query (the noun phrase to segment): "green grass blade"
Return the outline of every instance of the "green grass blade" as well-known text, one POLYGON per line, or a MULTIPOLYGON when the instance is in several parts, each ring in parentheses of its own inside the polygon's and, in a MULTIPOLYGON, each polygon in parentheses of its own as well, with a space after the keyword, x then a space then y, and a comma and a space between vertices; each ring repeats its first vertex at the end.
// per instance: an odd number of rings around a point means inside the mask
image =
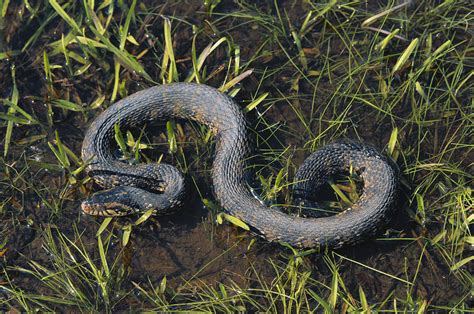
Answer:
POLYGON ((112 217, 106 217, 102 222, 97 232, 96 233, 96 237, 99 237, 106 229, 112 220, 112 217))
POLYGON ((381 51, 385 50, 385 49, 391 41, 400 31, 399 27, 388 34, 375 48, 381 51))
POLYGON ((84 112, 85 110, 85 108, 72 102, 65 100, 61 99, 57 99, 52 101, 53 106, 68 110, 69 110, 77 112, 84 112))
POLYGON ((373 271, 389 277, 404 283, 411 286, 413 285, 413 283, 404 279, 400 278, 396 276, 379 270, 372 267, 366 265, 362 263, 346 257, 341 255, 337 253, 333 253, 337 256, 343 259, 351 262, 366 268, 373 271))
POLYGON ((330 304, 320 296, 315 293, 314 291, 310 290, 308 290, 308 294, 318 302, 323 308, 325 313, 333 313, 333 310, 330 304))
POLYGON ((365 293, 362 287, 362 286, 359 285, 359 294, 360 300, 364 313, 370 313, 370 307, 369 307, 365 293))
POLYGON ((265 93, 261 95, 244 108, 244 112, 247 113, 254 109, 255 108, 263 101, 268 97, 269 93, 265 93))
POLYGON ((173 154, 176 153, 177 149, 177 144, 175 131, 176 127, 174 121, 167 121, 166 126, 167 135, 169 147, 169 152, 173 154))
POLYGON ((388 149, 387 151, 389 156, 390 156, 396 161, 398 156, 394 154, 396 153, 395 149, 398 137, 398 128, 395 127, 392 131, 390 137, 388 145, 388 149))
POLYGON ((117 122, 114 126, 114 136, 117 144, 127 160, 128 159, 130 158, 126 143, 123 137, 122 133, 120 129, 120 126, 117 122))
POLYGON ((168 63, 168 77, 166 80, 167 83, 169 83, 178 81, 178 76, 176 63, 173 49, 173 45, 171 31, 171 23, 169 19, 163 16, 164 20, 164 27, 165 49, 165 56, 168 60, 167 65, 168 63))
POLYGON ((338 298, 338 293, 339 287, 338 283, 339 279, 339 274, 337 270, 338 269, 334 269, 332 270, 333 274, 331 285, 331 292, 329 298, 329 304, 333 312, 335 310, 338 298))
POLYGON ((250 230, 250 227, 244 222, 238 218, 228 214, 222 213, 222 218, 223 218, 236 226, 248 231, 250 230))
POLYGON ((229 41, 225 37, 218 39, 214 44, 210 44, 204 48, 200 55, 196 58, 196 49, 195 45, 196 35, 193 40, 194 44, 193 45, 192 53, 193 67, 193 72, 186 78, 185 82, 191 82, 195 77, 197 82, 205 81, 206 79, 201 78, 200 72, 203 66, 205 61, 212 53, 216 49, 223 43, 229 41))
MULTIPOLYGON (((7 105, 15 110, 15 112, 17 112, 21 114, 26 119, 22 121, 27 121, 23 124, 35 125, 33 124, 39 124, 39 122, 28 113, 12 101, 11 101, 7 99, 3 99, 4 104, 7 105)), ((18 93, 18 91, 15 92, 18 93)))
POLYGON ((122 246, 125 247, 126 247, 129 242, 132 230, 132 225, 125 225, 127 226, 123 227, 122 246))
POLYGON ((136 0, 133 0, 128 11, 125 23, 121 29, 120 36, 120 44, 119 48, 120 50, 124 50, 128 35, 129 31, 130 23, 135 12, 136 0))
POLYGON ((453 265, 452 265, 450 269, 453 271, 458 269, 467 264, 473 261, 474 261, 474 256, 469 256, 459 261, 453 265))
POLYGON ((253 73, 253 69, 249 69, 231 80, 221 87, 218 89, 222 92, 226 92, 227 91, 244 79, 249 76, 253 73))
POLYGON ((50 5, 54 8, 54 9, 73 29, 77 34, 81 34, 82 32, 79 26, 73 18, 68 15, 62 6, 58 4, 59 3, 55 0, 48 0, 50 5))
POLYGON ((407 1, 388 9, 381 12, 365 20, 361 25, 363 27, 367 27, 372 24, 376 21, 383 17, 392 13, 410 4, 410 1, 407 1))
POLYGON ((392 70, 392 74, 393 74, 402 68, 408 61, 411 55, 418 45, 419 38, 415 38, 409 45, 401 55, 398 59, 392 70))
POLYGON ((103 35, 99 32, 93 27, 90 28, 94 33, 101 41, 105 45, 109 51, 113 53, 117 59, 119 63, 129 70, 134 72, 142 76, 147 80, 153 83, 155 83, 151 77, 143 68, 139 62, 132 56, 127 52, 121 50, 113 45, 110 40, 103 35))
POLYGON ((104 248, 104 247, 101 236, 99 236, 97 237, 98 243, 98 248, 102 266, 104 270, 106 278, 110 276, 110 271, 107 260, 106 256, 107 254, 104 248))
MULTIPOLYGON (((9 107, 7 112, 9 116, 13 116, 16 112, 15 107, 18 105, 19 95, 18 89, 16 84, 15 73, 15 67, 11 67, 11 73, 13 85, 13 89, 11 97, 11 101, 10 102, 14 105, 9 107)), ((5 133, 4 146, 4 155, 5 159, 7 157, 12 135, 14 122, 12 120, 8 120, 7 124, 7 128, 5 133)))
POLYGON ((150 218, 153 214, 155 209, 154 210, 153 208, 148 210, 135 221, 135 224, 136 226, 143 223, 150 218))

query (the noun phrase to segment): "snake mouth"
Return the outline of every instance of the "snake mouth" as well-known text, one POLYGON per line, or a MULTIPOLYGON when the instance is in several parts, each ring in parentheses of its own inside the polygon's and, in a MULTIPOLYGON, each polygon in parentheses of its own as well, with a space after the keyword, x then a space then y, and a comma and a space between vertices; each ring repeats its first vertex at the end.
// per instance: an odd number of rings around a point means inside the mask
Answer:
POLYGON ((91 202, 87 200, 82 202, 81 206, 82 212, 88 215, 95 216, 111 217, 114 216, 123 216, 131 214, 132 210, 126 206, 122 204, 113 203, 103 204, 99 204, 91 202))

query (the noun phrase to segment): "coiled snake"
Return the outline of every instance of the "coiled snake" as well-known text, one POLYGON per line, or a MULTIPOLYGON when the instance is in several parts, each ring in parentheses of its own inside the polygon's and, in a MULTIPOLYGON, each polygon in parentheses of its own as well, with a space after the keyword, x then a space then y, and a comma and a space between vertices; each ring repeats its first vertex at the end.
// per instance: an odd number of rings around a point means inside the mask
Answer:
POLYGON ((336 215, 317 218, 306 218, 289 215, 276 208, 270 208, 254 197, 248 188, 245 178, 245 162, 251 151, 247 134, 247 124, 243 113, 237 104, 229 97, 215 89, 204 85, 185 83, 177 83, 152 87, 129 96, 112 105, 94 120, 86 133, 82 148, 82 159, 88 163, 86 170, 96 183, 108 189, 97 193, 81 204, 84 212, 93 215, 116 216, 143 212, 152 208, 158 213, 168 212, 182 203, 186 192, 184 177, 175 167, 165 164, 148 164, 130 165, 120 161, 113 155, 116 147, 114 126, 118 124, 121 130, 138 127, 154 121, 166 121, 173 118, 193 120, 206 125, 215 133, 217 141, 212 171, 212 179, 215 196, 227 213, 240 219, 269 241, 282 241, 297 247, 338 247, 359 242, 373 234, 389 220, 397 192, 397 179, 394 170, 375 149, 358 144, 336 143, 326 146, 310 155, 296 173, 294 190, 300 195, 314 194, 332 176, 351 167, 360 174, 365 184, 359 200, 348 209, 336 215))

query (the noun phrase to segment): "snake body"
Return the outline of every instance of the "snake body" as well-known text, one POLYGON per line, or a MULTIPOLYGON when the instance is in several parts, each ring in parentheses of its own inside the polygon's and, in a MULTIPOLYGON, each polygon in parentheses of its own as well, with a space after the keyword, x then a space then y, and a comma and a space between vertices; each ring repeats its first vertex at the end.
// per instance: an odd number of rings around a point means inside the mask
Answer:
POLYGON ((121 130, 138 127, 157 121, 166 121, 173 118, 193 120, 208 126, 216 136, 216 151, 212 169, 213 190, 216 198, 227 213, 243 221, 257 233, 270 241, 282 241, 297 247, 327 247, 336 248, 344 245, 357 243, 372 235, 389 221, 397 192, 397 180, 394 169, 387 163, 386 159, 373 148, 353 143, 335 143, 324 147, 310 155, 296 173, 294 190, 299 195, 314 195, 323 184, 332 176, 351 167, 359 173, 364 183, 363 192, 359 200, 348 209, 336 215, 317 218, 306 218, 289 215, 276 208, 267 207, 250 192, 245 177, 246 162, 251 152, 250 142, 247 135, 247 123, 243 112, 230 97, 209 86, 186 83, 176 83, 152 87, 131 95, 112 105, 94 120, 86 133, 82 148, 82 158, 87 164, 86 171, 96 182, 108 190, 96 193, 82 203, 82 210, 88 214, 114 216, 135 212, 140 213, 152 208, 158 213, 169 212, 182 203, 186 192, 186 183, 181 173, 172 166, 165 164, 148 164, 130 165, 117 159, 114 153, 116 149, 114 126, 118 125, 121 130))

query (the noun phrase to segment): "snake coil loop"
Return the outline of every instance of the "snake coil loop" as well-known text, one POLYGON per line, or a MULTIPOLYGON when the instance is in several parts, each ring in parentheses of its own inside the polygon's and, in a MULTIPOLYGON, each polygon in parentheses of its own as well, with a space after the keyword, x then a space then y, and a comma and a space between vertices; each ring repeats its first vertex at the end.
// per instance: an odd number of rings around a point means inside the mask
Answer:
POLYGON ((186 193, 185 181, 181 173, 172 166, 164 164, 154 165, 128 165, 116 159, 113 153, 114 141, 114 127, 117 123, 121 129, 137 127, 151 121, 166 121, 173 118, 190 119, 209 126, 217 136, 216 156, 212 167, 212 179, 216 198, 227 212, 243 221, 269 241, 282 241, 298 247, 338 247, 359 242, 373 234, 390 220, 390 213, 397 194, 398 182, 395 172, 382 155, 372 148, 355 143, 335 143, 324 147, 309 156, 296 174, 294 189, 301 195, 314 194, 329 177, 341 171, 346 171, 351 167, 361 174, 364 184, 364 190, 359 200, 348 209, 337 215, 317 218, 305 218, 288 215, 277 209, 265 206, 250 193, 245 182, 245 163, 251 151, 247 134, 247 125, 243 112, 231 98, 208 86, 188 83, 176 83, 149 88, 124 98, 107 109, 94 120, 84 138, 82 149, 82 159, 89 162, 86 171, 99 184, 108 189, 97 193, 82 203, 82 210, 88 214, 114 216, 144 211, 153 208, 157 214, 169 211, 182 203, 186 193))

